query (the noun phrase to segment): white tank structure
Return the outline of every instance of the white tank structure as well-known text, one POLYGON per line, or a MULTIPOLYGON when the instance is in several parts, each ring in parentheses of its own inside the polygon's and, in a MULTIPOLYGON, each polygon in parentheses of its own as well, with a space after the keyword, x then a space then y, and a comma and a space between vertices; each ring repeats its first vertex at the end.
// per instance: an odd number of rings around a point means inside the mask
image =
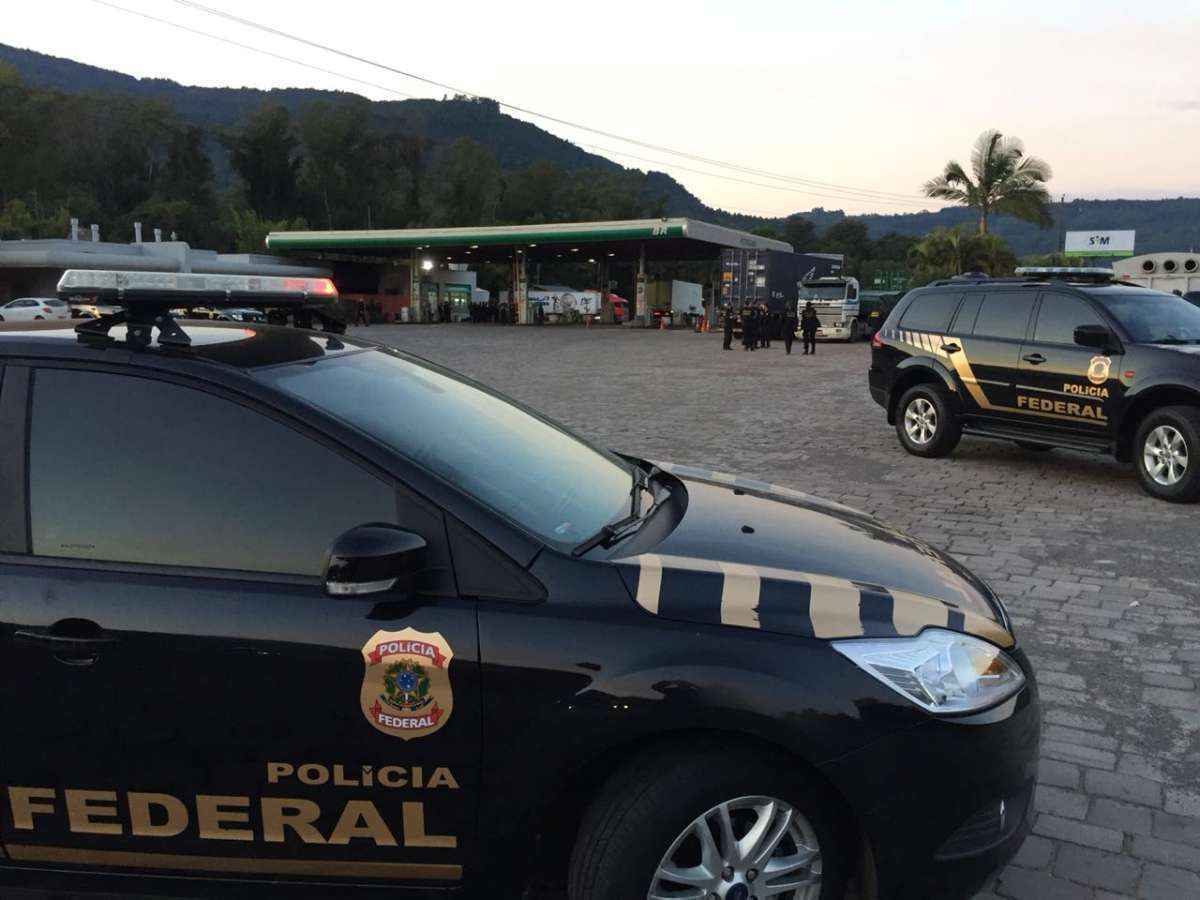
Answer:
POLYGON ((1176 251, 1166 251, 1141 255, 1114 261, 1112 265, 1114 273, 1119 280, 1131 282, 1165 292, 1177 292, 1200 304, 1200 252, 1176 251))

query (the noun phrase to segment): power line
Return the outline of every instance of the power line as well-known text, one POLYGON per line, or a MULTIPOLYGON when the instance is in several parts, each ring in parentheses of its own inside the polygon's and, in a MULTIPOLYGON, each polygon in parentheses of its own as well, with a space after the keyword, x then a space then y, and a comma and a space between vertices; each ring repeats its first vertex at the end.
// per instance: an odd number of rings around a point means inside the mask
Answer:
MULTIPOLYGON (((809 196, 840 200, 854 200, 861 199, 844 195, 824 193, 790 186, 751 181, 734 177, 723 173, 710 172, 681 166, 673 162, 667 162, 644 157, 591 144, 580 144, 579 146, 598 152, 632 159, 653 164, 665 166, 675 170, 776 190, 787 191, 809 196)), ((894 205, 908 205, 927 208, 927 204, 922 204, 916 201, 882 200, 874 200, 870 202, 894 205)))
POLYGON ((387 86, 340 73, 296 59, 238 42, 234 40, 152 15, 141 11, 128 8, 103 0, 90 0, 95 4, 135 16, 179 30, 203 37, 322 73, 381 90, 406 99, 415 99, 414 95, 401 92, 387 86))
POLYGON ((911 202, 917 199, 917 195, 861 188, 781 174, 697 155, 628 137, 564 119, 473 92, 374 60, 287 32, 277 28, 190 0, 173 0, 176 4, 329 53, 465 96, 492 100, 505 109, 630 144, 699 162, 748 174, 814 187, 854 193, 861 200, 877 200, 890 199, 911 202))

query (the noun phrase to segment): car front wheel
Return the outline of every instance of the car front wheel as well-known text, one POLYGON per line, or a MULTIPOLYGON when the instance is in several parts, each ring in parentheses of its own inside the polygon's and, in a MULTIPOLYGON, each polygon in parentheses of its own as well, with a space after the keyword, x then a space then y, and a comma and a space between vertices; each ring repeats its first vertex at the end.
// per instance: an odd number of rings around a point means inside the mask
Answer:
POLYGON ((1194 502, 1200 495, 1200 408, 1189 406, 1173 406, 1157 410, 1148 415, 1139 427, 1135 442, 1134 462, 1141 485, 1152 496, 1172 502, 1194 502))
POLYGON ((918 384, 905 392, 899 401, 896 418, 896 429, 898 437, 905 450, 914 455, 930 458, 948 455, 957 445, 961 437, 961 428, 953 417, 945 390, 938 384, 918 384))
POLYGON ((716 750, 683 758, 647 758, 614 777, 584 819, 571 860, 568 895, 571 900, 663 900, 688 897, 720 898, 782 897, 828 900, 844 897, 846 860, 853 854, 834 817, 835 802, 821 786, 788 766, 772 766, 752 756, 716 750))

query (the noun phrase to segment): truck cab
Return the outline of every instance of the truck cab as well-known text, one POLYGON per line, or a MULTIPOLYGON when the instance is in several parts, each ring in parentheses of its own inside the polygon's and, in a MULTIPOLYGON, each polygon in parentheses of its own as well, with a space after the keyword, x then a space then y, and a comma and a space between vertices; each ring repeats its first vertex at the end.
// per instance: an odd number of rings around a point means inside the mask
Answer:
POLYGON ((859 340, 862 334, 862 324, 859 319, 859 283, 854 277, 828 276, 799 282, 796 312, 798 321, 805 306, 811 302, 817 313, 820 324, 816 335, 818 339, 854 341, 859 340))

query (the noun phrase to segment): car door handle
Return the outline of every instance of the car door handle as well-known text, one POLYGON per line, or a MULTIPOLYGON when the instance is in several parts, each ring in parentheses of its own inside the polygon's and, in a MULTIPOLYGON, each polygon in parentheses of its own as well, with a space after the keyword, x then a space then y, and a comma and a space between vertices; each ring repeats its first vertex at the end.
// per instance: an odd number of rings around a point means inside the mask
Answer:
POLYGON ((951 342, 941 344, 942 350, 948 353, 960 352, 961 348, 959 344, 951 342))
POLYGON ((1039 365, 1046 362, 1046 357, 1039 353, 1031 353, 1033 354, 1028 354, 1022 357, 1023 360, 1035 365, 1039 365))

